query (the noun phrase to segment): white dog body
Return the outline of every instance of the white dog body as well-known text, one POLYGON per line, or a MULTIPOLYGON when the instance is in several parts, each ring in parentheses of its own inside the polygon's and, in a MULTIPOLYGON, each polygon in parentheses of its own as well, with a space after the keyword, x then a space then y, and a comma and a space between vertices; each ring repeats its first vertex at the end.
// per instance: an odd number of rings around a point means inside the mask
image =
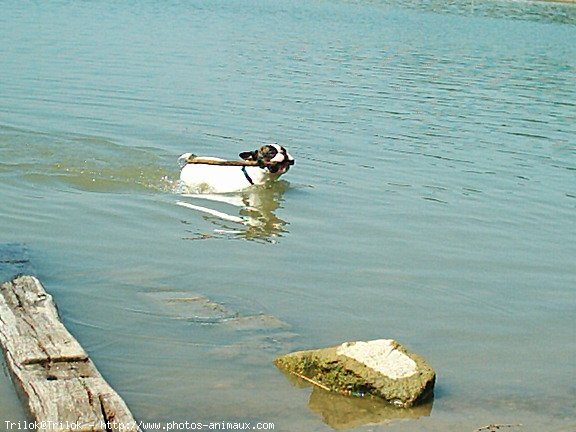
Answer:
MULTIPOLYGON (((294 164, 294 160, 283 147, 277 144, 269 144, 256 151, 240 153, 240 157, 245 160, 273 163, 273 166, 248 166, 244 167, 238 166, 222 166, 203 164, 185 163, 192 156, 189 152, 179 157, 182 168, 180 175, 180 180, 190 193, 224 193, 237 192, 254 185, 261 185, 276 180, 289 169, 290 165, 294 164)), ((224 159, 212 157, 203 157, 200 159, 216 161, 224 161, 224 159)))
MULTIPOLYGON (((183 167, 180 175, 180 179, 190 191, 209 193, 216 193, 237 192, 253 185, 257 185, 264 184, 270 176, 263 168, 255 167, 220 166, 197 164, 188 164, 183 167)), ((210 157, 202 157, 202 159, 220 161, 225 159, 210 157)))

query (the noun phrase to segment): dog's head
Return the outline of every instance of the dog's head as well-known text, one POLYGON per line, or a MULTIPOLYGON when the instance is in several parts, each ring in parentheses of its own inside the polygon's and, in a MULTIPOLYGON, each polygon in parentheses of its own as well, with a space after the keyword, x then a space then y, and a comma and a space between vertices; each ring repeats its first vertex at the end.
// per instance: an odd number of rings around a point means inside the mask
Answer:
POLYGON ((266 165, 266 167, 272 174, 283 174, 288 171, 291 165, 294 165, 294 158, 288 153, 284 147, 278 144, 268 144, 263 146, 258 150, 242 152, 239 155, 242 159, 259 162, 266 165))

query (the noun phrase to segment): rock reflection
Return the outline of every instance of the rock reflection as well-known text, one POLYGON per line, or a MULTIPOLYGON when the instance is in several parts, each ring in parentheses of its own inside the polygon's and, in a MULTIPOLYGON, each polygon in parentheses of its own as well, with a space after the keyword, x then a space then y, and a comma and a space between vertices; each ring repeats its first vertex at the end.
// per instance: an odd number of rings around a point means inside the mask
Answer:
POLYGON ((309 403, 309 408, 314 412, 320 415, 325 423, 336 429, 349 429, 368 424, 376 424, 388 422, 397 419, 413 419, 430 415, 432 408, 432 400, 422 405, 410 408, 398 408, 382 400, 371 398, 361 398, 344 396, 334 393, 328 392, 320 388, 314 387, 310 396, 309 403))
POLYGON ((241 238, 249 240, 257 240, 269 242, 275 242, 277 237, 281 237, 287 231, 286 226, 288 222, 280 218, 276 214, 277 209, 282 207, 284 193, 288 190, 289 184, 284 181, 279 181, 264 186, 254 187, 236 194, 181 194, 187 201, 177 201, 178 205, 207 214, 205 218, 218 226, 211 234, 197 232, 195 236, 185 238, 191 240, 196 240, 214 238, 241 238), (230 212, 230 206, 234 207, 234 212, 230 212), (205 205, 206 201, 210 201, 210 205, 205 205))
MULTIPOLYGON (((350 397, 326 391, 313 385, 308 405, 311 411, 320 415, 323 421, 334 429, 344 430, 370 424, 380 424, 401 419, 414 419, 429 416, 432 410, 433 399, 429 399, 426 403, 410 408, 398 408, 382 400, 371 398, 350 397)), ((291 374, 285 374, 293 386, 300 388, 310 387, 310 384, 291 374)))

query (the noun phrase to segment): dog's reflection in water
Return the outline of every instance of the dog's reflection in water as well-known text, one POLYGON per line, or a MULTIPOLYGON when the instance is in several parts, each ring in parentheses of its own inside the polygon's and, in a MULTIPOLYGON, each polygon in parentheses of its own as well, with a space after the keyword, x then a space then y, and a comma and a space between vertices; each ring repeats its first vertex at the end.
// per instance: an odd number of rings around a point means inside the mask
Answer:
POLYGON ((185 237, 189 240, 195 240, 215 238, 243 238, 249 240, 257 240, 275 243, 277 238, 287 231, 286 227, 288 223, 276 216, 276 210, 282 207, 284 193, 289 189, 289 183, 282 180, 259 186, 255 186, 233 194, 181 193, 184 200, 176 202, 179 205, 206 214, 205 218, 218 226, 212 233, 206 233, 194 232, 195 236, 185 237))

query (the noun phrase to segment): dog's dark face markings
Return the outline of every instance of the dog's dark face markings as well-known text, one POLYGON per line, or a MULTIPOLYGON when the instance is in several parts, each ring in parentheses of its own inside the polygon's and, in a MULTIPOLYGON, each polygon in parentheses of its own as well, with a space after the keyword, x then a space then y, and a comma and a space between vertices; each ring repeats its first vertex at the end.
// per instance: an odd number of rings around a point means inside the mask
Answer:
POLYGON ((274 163, 274 165, 266 167, 271 173, 275 173, 279 172, 284 173, 288 170, 290 166, 294 164, 294 158, 288 153, 284 147, 277 144, 269 144, 263 146, 258 150, 243 152, 238 155, 243 159, 248 160, 269 163, 274 163))

